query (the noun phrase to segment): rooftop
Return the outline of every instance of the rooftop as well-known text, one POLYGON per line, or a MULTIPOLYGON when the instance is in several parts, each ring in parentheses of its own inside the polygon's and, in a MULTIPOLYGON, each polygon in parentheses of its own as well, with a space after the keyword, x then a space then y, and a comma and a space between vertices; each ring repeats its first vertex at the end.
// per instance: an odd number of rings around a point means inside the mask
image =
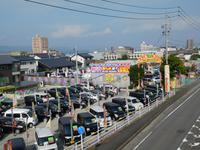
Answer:
POLYGON ((8 55, 0 55, 0 65, 7 64, 12 64, 14 62, 18 62, 18 60, 17 60, 12 57, 8 55))
POLYGON ((66 67, 74 67, 75 65, 73 62, 69 61, 64 58, 52 58, 48 59, 43 59, 39 60, 39 63, 51 69, 53 68, 66 67))

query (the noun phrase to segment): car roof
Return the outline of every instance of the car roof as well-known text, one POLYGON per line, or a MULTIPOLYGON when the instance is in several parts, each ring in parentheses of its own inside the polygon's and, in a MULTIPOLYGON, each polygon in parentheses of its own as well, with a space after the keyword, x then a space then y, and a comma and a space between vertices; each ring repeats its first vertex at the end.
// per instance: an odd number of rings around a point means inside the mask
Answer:
POLYGON ((53 134, 51 130, 50 129, 50 128, 45 127, 43 128, 36 128, 36 131, 37 135, 39 138, 44 137, 53 136, 53 134))
POLYGON ((87 112, 82 112, 77 114, 80 115, 78 116, 85 118, 90 117, 94 117, 91 113, 87 112))
POLYGON ((92 106, 89 108, 97 112, 104 112, 104 110, 101 106, 95 105, 97 106, 92 106))
POLYGON ((9 109, 4 113, 13 113, 11 112, 16 113, 21 113, 25 112, 26 113, 30 111, 29 109, 19 108, 15 108, 13 109, 9 109))
POLYGON ((104 105, 111 106, 120 106, 118 104, 111 102, 105 102, 104 105))
POLYGON ((21 149, 20 150, 23 148, 25 149, 23 150, 27 149, 26 148, 25 142, 23 138, 12 138, 14 139, 10 139, 7 141, 11 141, 12 145, 12 149, 15 150, 21 149))
POLYGON ((72 123, 75 123, 74 119, 71 117, 61 117, 60 119, 59 117, 59 122, 64 125, 66 125, 70 124, 70 120, 72 120, 72 123))

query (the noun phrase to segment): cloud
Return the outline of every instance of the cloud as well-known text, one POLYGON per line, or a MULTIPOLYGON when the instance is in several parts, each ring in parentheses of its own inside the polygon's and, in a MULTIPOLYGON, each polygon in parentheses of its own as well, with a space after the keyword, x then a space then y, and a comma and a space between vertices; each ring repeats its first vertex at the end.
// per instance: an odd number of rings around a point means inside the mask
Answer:
POLYGON ((104 30, 100 31, 92 32, 87 34, 86 36, 100 36, 107 35, 112 33, 112 29, 110 27, 106 27, 104 30))
POLYGON ((86 26, 74 25, 67 25, 60 27, 56 30, 58 31, 56 31, 51 34, 53 38, 54 37, 57 38, 72 37, 80 37, 83 33, 87 32, 88 28, 86 26))
POLYGON ((109 27, 107 27, 101 31, 91 31, 91 26, 89 29, 89 26, 73 25, 64 25, 66 26, 59 27, 56 31, 51 33, 52 37, 57 38, 75 37, 91 37, 107 35, 112 33, 112 29, 109 27))

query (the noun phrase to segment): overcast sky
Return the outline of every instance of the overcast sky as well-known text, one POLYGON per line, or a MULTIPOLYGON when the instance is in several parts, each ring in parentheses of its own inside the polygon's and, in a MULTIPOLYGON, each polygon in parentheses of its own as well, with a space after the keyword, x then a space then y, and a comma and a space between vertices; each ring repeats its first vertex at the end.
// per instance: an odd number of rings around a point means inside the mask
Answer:
MULTIPOLYGON (((117 47, 118 46, 131 46, 139 49, 139 45, 143 40, 147 43, 156 45, 157 46, 162 46, 163 42, 161 25, 164 24, 165 20, 146 20, 122 19, 98 16, 54 8, 44 6, 27 2, 23 0, 1 0, 0 5, 0 47, 4 46, 20 48, 27 47, 31 47, 32 36, 38 34, 49 38, 49 48, 60 48, 68 50, 72 49, 75 47, 79 50, 103 50, 106 48, 110 49, 111 46, 117 47)), ((200 42, 200 32, 196 29, 200 28, 200 8, 199 10, 200 0, 110 0, 110 1, 123 3, 133 5, 158 8, 181 6, 187 14, 191 16, 194 20, 193 25, 196 27, 191 26, 191 20, 185 20, 185 23, 180 17, 172 18, 170 19, 171 25, 171 29, 170 41, 171 45, 179 47, 184 47, 186 43, 186 39, 192 38, 198 46, 200 42)), ((118 12, 93 8, 72 3, 62 0, 33 0, 36 1, 73 9, 110 15, 137 18, 162 18, 166 15, 139 15, 131 13, 118 12)), ((106 2, 102 0, 70 0, 72 1, 119 10, 143 13, 154 13, 173 12, 179 9, 148 9, 124 6, 106 2)), ((168 15, 171 16, 177 15, 178 13, 170 14, 168 15)))

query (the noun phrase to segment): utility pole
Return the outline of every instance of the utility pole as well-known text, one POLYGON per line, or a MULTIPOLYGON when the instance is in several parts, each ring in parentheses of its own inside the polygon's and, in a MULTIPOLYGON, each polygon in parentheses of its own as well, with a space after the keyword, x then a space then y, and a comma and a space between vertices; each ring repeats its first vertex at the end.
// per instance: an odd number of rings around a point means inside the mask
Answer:
POLYGON ((166 14, 166 18, 165 23, 166 24, 162 25, 163 32, 162 33, 165 39, 165 56, 166 62, 164 70, 165 84, 165 92, 168 93, 170 92, 170 71, 168 63, 168 54, 169 40, 170 32, 171 28, 169 22, 169 18, 166 14))
POLYGON ((77 54, 77 50, 75 46, 75 50, 76 60, 76 84, 78 84, 78 66, 77 57, 78 59, 77 54))

